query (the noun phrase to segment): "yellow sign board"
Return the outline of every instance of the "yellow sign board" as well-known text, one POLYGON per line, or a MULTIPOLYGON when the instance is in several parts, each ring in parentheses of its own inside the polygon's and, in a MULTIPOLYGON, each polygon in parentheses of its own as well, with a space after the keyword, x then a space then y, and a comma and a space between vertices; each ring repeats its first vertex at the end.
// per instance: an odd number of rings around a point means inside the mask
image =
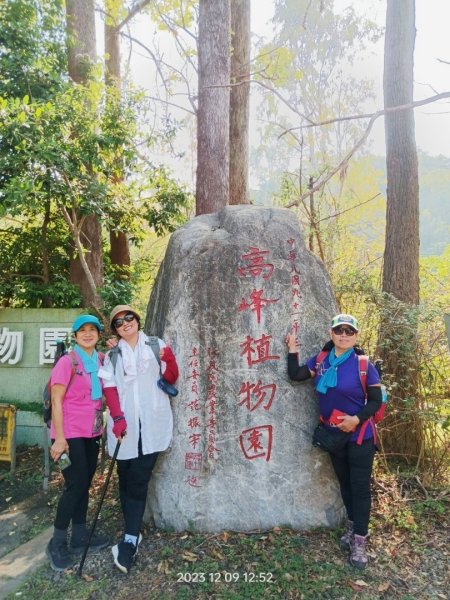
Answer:
POLYGON ((13 472, 15 465, 15 446, 14 439, 15 431, 16 409, 15 405, 5 404, 0 404, 0 461, 7 461, 11 463, 11 469, 13 472))

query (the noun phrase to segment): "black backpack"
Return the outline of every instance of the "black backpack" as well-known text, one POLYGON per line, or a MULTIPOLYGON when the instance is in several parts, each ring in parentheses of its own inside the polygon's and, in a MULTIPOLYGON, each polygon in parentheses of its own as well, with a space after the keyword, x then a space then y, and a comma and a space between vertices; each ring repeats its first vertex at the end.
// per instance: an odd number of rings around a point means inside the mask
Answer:
MULTIPOLYGON (((53 364, 53 368, 61 357, 67 354, 71 357, 72 369, 70 380, 66 390, 67 391, 72 383, 78 365, 77 354, 73 351, 68 352, 65 343, 59 339, 56 344, 56 350, 53 364)), ((51 392, 51 374, 43 390, 43 418, 46 425, 50 427, 52 413, 51 392)))

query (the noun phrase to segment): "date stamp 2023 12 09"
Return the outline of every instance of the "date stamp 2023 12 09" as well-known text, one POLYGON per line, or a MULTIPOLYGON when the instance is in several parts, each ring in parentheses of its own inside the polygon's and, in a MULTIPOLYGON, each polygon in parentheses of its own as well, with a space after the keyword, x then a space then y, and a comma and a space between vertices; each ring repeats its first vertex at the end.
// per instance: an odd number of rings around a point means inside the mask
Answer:
POLYGON ((182 583, 204 583, 202 582, 218 583, 222 582, 229 583, 245 582, 246 583, 275 583, 275 578, 271 572, 231 572, 224 571, 220 572, 177 572, 177 582, 182 583))

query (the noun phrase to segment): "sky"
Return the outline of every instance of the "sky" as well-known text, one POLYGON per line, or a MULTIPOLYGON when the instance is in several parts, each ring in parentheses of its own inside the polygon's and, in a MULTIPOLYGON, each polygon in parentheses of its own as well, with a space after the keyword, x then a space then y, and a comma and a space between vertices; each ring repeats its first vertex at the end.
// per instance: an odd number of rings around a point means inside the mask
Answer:
MULTIPOLYGON (((450 91, 450 64, 439 63, 438 59, 450 62, 450 39, 448 31, 450 20, 450 0, 416 0, 416 40, 414 58, 414 78, 415 82, 414 99, 418 100, 446 91, 450 91)), ((450 99, 440 103, 429 105, 415 109, 416 139, 417 147, 431 155, 443 154, 450 157, 450 99)), ((370 74, 375 83, 376 98, 363 108, 368 112, 375 112, 383 107, 383 76, 384 36, 376 46, 372 47, 356 66, 356 73, 365 78, 370 74)), ((335 0, 336 11, 351 5, 358 13, 369 17, 384 27, 386 15, 386 0, 335 0)), ((270 33, 271 29, 269 22, 273 10, 274 0, 252 0, 252 27, 254 31, 270 33)), ((371 139, 371 151, 376 154, 385 155, 383 119, 379 119, 375 125, 371 139)))
MULTIPOLYGON (((415 81, 414 98, 419 100, 450 89, 450 64, 440 63, 438 59, 450 62, 450 45, 448 31, 450 20, 450 0, 416 0, 416 36, 414 77, 415 81)), ((416 140, 419 149, 433 156, 441 154, 450 157, 450 100, 415 108, 416 140)), ((369 73, 374 82, 375 99, 369 99, 363 108, 363 112, 371 113, 383 108, 383 92, 382 88, 383 72, 384 40, 383 35, 378 43, 370 48, 355 65, 352 75, 367 79, 369 73)), ((195 149, 186 134, 179 133, 177 140, 186 154, 184 160, 172 159, 163 151, 156 157, 173 169, 181 180, 193 186, 195 171, 195 149)), ((270 39, 272 34, 271 18, 275 0, 251 0, 251 27, 254 34, 270 39)), ((151 61, 138 46, 134 45, 130 64, 134 80, 153 95, 155 82, 151 61)), ((386 0, 335 0, 336 11, 343 10, 350 5, 360 14, 371 18, 384 28, 385 21, 386 0)), ((363 149, 377 155, 385 155, 384 132, 384 123, 381 117, 375 124, 371 136, 363 149)), ((149 38, 148 15, 142 15, 133 21, 132 34, 145 43, 149 38)), ((162 40, 162 49, 168 62, 176 60, 171 37, 166 33, 166 40, 170 40, 169 44, 165 43, 164 36, 158 33, 158 40, 162 40)), ((257 144, 259 123, 254 109, 250 122, 250 144, 257 144)), ((183 96, 178 96, 173 102, 183 102, 183 96)), ((195 137, 195 124, 190 133, 195 137)))

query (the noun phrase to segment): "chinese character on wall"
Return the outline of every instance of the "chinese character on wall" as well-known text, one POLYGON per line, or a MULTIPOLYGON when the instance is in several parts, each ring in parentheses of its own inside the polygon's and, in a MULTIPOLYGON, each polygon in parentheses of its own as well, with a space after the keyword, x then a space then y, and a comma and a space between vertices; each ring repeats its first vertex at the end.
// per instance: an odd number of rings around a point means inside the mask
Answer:
POLYGON ((53 327, 49 328, 40 328, 39 353, 39 365, 48 364, 53 364, 56 350, 56 344, 58 340, 64 340, 70 337, 71 331, 70 327, 53 327))
POLYGON ((23 339, 24 335, 23 332, 17 331, 9 331, 9 327, 3 327, 0 331, 0 363, 15 365, 22 359, 23 351, 23 339))

